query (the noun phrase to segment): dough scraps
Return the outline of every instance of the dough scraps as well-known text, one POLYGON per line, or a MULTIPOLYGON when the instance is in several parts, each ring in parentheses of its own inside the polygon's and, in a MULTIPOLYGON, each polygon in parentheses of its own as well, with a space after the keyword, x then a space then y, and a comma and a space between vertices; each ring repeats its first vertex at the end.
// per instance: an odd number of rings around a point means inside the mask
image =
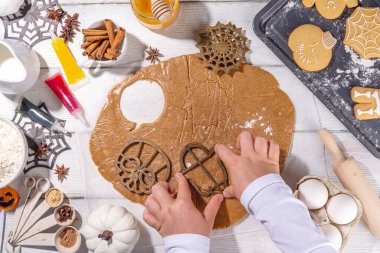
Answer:
POLYGON ((344 44, 347 45, 357 52, 361 57, 366 59, 375 58, 380 58, 380 8, 366 8, 358 7, 346 21, 346 33, 344 41, 344 44))
MULTIPOLYGON (((213 71, 207 69, 201 60, 195 55, 183 55, 155 65, 149 66, 128 77, 109 91, 107 104, 103 107, 90 140, 90 149, 93 160, 102 176, 113 184, 116 190, 132 201, 143 204, 148 195, 133 193, 124 186, 118 175, 118 169, 115 164, 120 152, 131 139, 144 139, 156 144, 170 159, 172 166, 172 171, 169 183, 176 187, 175 173, 181 171, 180 161, 182 149, 190 143, 198 143, 210 149, 217 143, 223 143, 235 148, 237 136, 245 129, 250 131, 254 134, 276 140, 280 144, 281 150, 280 164, 282 168, 290 148, 293 134, 295 117, 293 104, 287 95, 279 89, 279 85, 275 78, 268 72, 258 67, 244 64, 241 72, 236 72, 233 77, 229 75, 219 75, 213 71), (150 124, 142 124, 136 130, 136 124, 125 118, 120 107, 120 101, 123 90, 138 80, 151 80, 158 83, 164 92, 165 100, 165 107, 158 120, 150 124)), ((230 199, 223 202, 215 221, 214 228, 224 228, 234 224, 246 216, 246 211, 238 200, 230 199)), ((204 163, 214 177, 218 177, 220 170, 218 158, 215 156, 204 163)), ((194 202, 199 210, 203 210, 210 198, 194 194, 194 202)), ((197 178, 202 182, 208 178, 201 170, 194 170, 192 177, 197 178)))
POLYGON ((315 5, 317 9, 317 10, 321 15, 322 16, 327 19, 335 19, 341 16, 344 11, 346 7, 349 8, 353 8, 358 6, 358 1, 356 0, 302 0, 303 5, 307 8, 311 8, 315 5))
POLYGON ((332 49, 337 43, 336 39, 332 36, 330 32, 324 32, 317 26, 310 24, 305 24, 307 25, 302 25, 295 29, 290 35, 288 43, 290 49, 292 50, 295 63, 301 68, 308 71, 318 71, 326 68, 329 64, 332 58, 332 49))
POLYGON ((354 87, 351 91, 351 96, 353 101, 357 103, 354 108, 355 117, 360 120, 364 120, 375 119, 380 118, 380 89, 376 89, 359 87, 354 87))

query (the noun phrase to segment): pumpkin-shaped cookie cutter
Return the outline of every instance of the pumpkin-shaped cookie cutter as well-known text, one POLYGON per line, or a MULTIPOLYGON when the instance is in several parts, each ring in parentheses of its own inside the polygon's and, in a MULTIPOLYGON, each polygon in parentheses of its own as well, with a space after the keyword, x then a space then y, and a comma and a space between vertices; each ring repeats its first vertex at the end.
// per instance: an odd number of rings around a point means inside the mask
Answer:
POLYGON ((201 144, 191 143, 186 146, 182 151, 180 157, 181 173, 184 175, 198 168, 200 168, 212 183, 212 185, 206 189, 199 185, 193 180, 188 178, 189 182, 200 195, 208 197, 215 194, 222 193, 224 189, 228 186, 228 175, 226 169, 223 164, 221 160, 218 160, 220 170, 223 174, 223 180, 219 181, 214 178, 214 177, 206 167, 204 163, 210 159, 215 155, 214 149, 209 149, 201 144), (188 166, 186 161, 188 154, 192 156, 195 162, 195 163, 188 166), (196 155, 194 151, 198 149, 202 151, 206 156, 201 158, 196 155))
POLYGON ((137 194, 150 194, 153 185, 161 181, 168 181, 171 175, 172 166, 170 160, 164 151, 152 142, 142 139, 131 139, 126 144, 117 159, 115 165, 118 171, 117 175, 121 180, 122 184, 130 191, 137 194), (158 164, 161 160, 161 164, 153 166, 153 165, 156 160, 158 164), (144 152, 149 153, 148 157, 143 156, 144 152), (137 146, 137 150, 132 151, 136 145, 137 146), (149 148, 151 151, 147 152, 149 148))

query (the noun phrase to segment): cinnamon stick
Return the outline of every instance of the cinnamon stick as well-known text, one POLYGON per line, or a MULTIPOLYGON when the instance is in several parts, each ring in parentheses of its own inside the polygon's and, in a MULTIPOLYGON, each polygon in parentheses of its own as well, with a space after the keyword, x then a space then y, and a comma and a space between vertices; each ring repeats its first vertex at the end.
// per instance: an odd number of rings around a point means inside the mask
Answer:
POLYGON ((99 60, 101 60, 103 57, 106 51, 106 50, 110 44, 110 41, 108 40, 104 40, 106 41, 103 41, 101 45, 98 49, 96 54, 96 58, 99 60))
POLYGON ((120 50, 113 50, 110 48, 108 48, 107 51, 107 53, 112 55, 116 57, 120 56, 121 53, 120 50))
POLYGON ((104 56, 105 59, 112 60, 114 61, 117 60, 117 57, 111 54, 107 53, 105 53, 104 56))
POLYGON ((106 19, 104 20, 104 24, 106 28, 108 35, 111 46, 114 44, 115 37, 114 30, 114 25, 112 20, 106 19))
POLYGON ((108 35, 108 32, 106 30, 90 29, 82 29, 82 33, 87 36, 103 36, 108 35))
POLYGON ((93 43, 94 42, 86 41, 81 45, 82 50, 83 49, 85 49, 93 43))
POLYGON ((99 47, 97 48, 88 56, 90 58, 88 59, 95 60, 96 59, 96 55, 98 50, 99 50, 99 47))
POLYGON ((111 45, 110 51, 107 50, 107 53, 114 54, 112 55, 117 55, 117 52, 124 39, 125 35, 126 32, 124 28, 120 27, 118 30, 114 40, 114 43, 112 44, 111 45))
POLYGON ((91 41, 89 42, 101 40, 106 40, 108 39, 108 35, 98 35, 100 36, 94 35, 96 36, 86 36, 85 39, 87 41, 91 41))
POLYGON ((91 54, 94 50, 98 48, 101 42, 100 41, 96 41, 94 42, 89 46, 87 48, 83 53, 83 56, 87 56, 91 54))

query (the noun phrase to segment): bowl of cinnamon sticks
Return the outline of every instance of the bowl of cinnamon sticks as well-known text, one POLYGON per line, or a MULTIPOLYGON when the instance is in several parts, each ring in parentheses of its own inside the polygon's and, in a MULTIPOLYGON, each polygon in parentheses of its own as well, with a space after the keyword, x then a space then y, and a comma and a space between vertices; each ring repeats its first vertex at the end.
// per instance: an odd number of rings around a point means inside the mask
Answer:
POLYGON ((117 63, 122 59, 126 52, 127 46, 127 41, 126 32, 124 28, 119 26, 115 26, 114 22, 110 19, 107 19, 93 23, 88 29, 81 29, 84 36, 83 44, 80 46, 83 50, 83 56, 87 56, 91 60, 100 64, 107 65, 113 65, 117 63))

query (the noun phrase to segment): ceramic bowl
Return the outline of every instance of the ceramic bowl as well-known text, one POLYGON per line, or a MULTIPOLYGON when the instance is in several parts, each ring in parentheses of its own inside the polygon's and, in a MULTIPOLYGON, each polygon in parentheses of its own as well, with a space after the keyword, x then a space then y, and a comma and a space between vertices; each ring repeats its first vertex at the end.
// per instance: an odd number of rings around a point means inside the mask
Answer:
MULTIPOLYGON (((127 49, 128 42, 127 39, 127 35, 126 35, 119 49, 121 54, 118 56, 116 60, 109 60, 105 59, 99 60, 90 60, 90 62, 92 62, 97 63, 101 65, 108 66, 117 65, 124 57, 126 53, 127 49)), ((98 29, 105 30, 104 20, 100 20, 102 21, 97 21, 91 24, 88 28, 89 29, 98 29)), ((117 29, 122 26, 114 22, 115 29, 117 29)))
POLYGON ((0 121, 6 122, 8 124, 14 129, 16 130, 19 135, 19 138, 22 144, 24 150, 23 151, 23 157, 18 168, 12 176, 8 179, 2 182, 0 182, 0 188, 2 188, 8 185, 14 181, 22 172, 26 164, 28 156, 28 146, 27 141, 25 136, 21 131, 16 124, 2 117, 0 117, 0 121))

